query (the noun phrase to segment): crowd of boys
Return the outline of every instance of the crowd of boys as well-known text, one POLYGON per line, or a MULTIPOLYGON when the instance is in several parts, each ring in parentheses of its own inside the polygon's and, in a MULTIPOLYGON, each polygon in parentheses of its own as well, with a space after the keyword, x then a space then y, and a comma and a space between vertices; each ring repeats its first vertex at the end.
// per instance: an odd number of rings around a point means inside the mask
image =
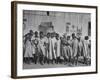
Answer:
POLYGON ((33 32, 31 29, 25 36, 24 34, 23 41, 23 51, 24 63, 30 64, 31 63, 44 65, 45 64, 65 64, 69 63, 73 65, 77 65, 79 62, 83 64, 90 64, 91 54, 91 41, 88 36, 85 36, 83 40, 81 37, 82 36, 76 36, 75 32, 70 35, 66 35, 68 34, 60 36, 58 33, 54 32, 49 32, 46 34, 45 35, 42 31, 38 32, 37 31, 33 32), (82 60, 78 60, 80 59, 82 58, 82 60))

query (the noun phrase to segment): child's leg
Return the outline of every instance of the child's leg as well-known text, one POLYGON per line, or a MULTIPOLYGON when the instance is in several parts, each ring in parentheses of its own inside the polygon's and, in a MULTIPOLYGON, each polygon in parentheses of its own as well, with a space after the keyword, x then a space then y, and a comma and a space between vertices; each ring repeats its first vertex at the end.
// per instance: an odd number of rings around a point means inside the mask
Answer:
POLYGON ((39 58, 39 61, 42 66, 44 61, 44 56, 41 54, 39 58))
POLYGON ((38 58, 36 54, 35 55, 34 60, 35 64, 37 64, 37 60, 38 58))

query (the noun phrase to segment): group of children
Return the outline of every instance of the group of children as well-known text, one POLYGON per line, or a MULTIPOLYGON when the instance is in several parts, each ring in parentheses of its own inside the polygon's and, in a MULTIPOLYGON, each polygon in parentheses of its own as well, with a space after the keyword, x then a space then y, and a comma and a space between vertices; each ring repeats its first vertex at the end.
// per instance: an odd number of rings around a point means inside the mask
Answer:
POLYGON ((49 32, 46 34, 45 35, 42 31, 38 32, 37 31, 33 32, 31 29, 25 36, 24 34, 23 41, 23 57, 24 57, 23 59, 24 63, 30 64, 31 63, 44 65, 45 64, 64 64, 62 63, 66 64, 69 63, 73 65, 77 65, 79 61, 79 57, 80 59, 82 56, 82 63, 80 60, 81 63, 86 64, 87 64, 88 60, 92 59, 91 58, 91 42, 88 37, 89 36, 85 36, 83 40, 80 36, 76 37, 75 33, 72 33, 72 35, 69 35, 65 36, 67 35, 60 36, 58 33, 54 32, 49 33, 49 32))

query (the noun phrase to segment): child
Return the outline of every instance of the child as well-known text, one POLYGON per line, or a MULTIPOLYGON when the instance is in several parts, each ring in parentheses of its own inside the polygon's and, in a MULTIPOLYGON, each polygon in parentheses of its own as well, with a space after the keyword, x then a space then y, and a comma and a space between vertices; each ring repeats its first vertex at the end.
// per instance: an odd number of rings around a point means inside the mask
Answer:
POLYGON ((67 36, 67 44, 66 45, 67 49, 68 61, 70 63, 71 63, 72 51, 71 45, 70 36, 67 36))
POLYGON ((59 36, 60 35, 56 33, 56 55, 57 57, 56 62, 57 64, 60 63, 61 50, 60 46, 61 47, 60 45, 61 43, 59 36))
POLYGON ((24 55, 24 59, 26 63, 30 64, 32 57, 33 57, 32 52, 32 46, 31 39, 33 35, 33 31, 31 29, 29 33, 28 33, 24 36, 25 38, 25 43, 24 41, 25 46, 25 50, 24 53, 25 51, 24 55))
POLYGON ((56 34, 55 36, 56 33, 54 31, 51 35, 52 48, 52 63, 55 62, 56 64, 56 34))
POLYGON ((45 41, 43 32, 40 32, 40 33, 39 46, 40 49, 39 54, 39 61, 42 66, 45 61, 44 58, 45 60, 45 44, 44 46, 45 41))
POLYGON ((78 50, 78 41, 75 35, 75 33, 73 33, 72 36, 72 43, 71 41, 72 45, 71 43, 72 48, 72 52, 73 64, 76 65, 77 65, 78 60, 77 56, 78 50))
POLYGON ((38 33, 39 32, 35 31, 35 36, 33 41, 35 49, 34 60, 34 62, 36 65, 39 57, 39 42, 38 33))
POLYGON ((84 63, 87 64, 87 63, 88 58, 90 58, 89 55, 90 53, 89 42, 88 38, 89 40, 88 36, 85 36, 84 43, 84 63))
POLYGON ((49 51, 50 43, 50 33, 47 33, 45 41, 44 45, 45 43, 45 52, 46 50, 45 55, 46 53, 45 58, 45 62, 47 62, 49 64, 50 59, 49 61, 50 55, 49 56, 50 49, 49 51))

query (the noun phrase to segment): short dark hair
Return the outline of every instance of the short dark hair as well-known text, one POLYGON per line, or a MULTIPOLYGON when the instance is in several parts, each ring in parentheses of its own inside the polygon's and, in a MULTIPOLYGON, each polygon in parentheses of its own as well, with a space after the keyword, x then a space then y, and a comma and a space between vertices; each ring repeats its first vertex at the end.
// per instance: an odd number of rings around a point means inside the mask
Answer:
POLYGON ((67 38, 70 38, 70 36, 67 36, 67 38))
POLYGON ((42 30, 41 32, 40 30, 39 34, 43 34, 42 30))
POLYGON ((75 33, 72 33, 72 36, 75 36, 75 33))
POLYGON ((48 35, 50 35, 49 31, 47 34, 48 35))
POLYGON ((56 36, 59 36, 58 32, 57 34, 56 32, 56 36))
POLYGON ((90 38, 87 36, 86 35, 84 39, 87 40, 90 38))

